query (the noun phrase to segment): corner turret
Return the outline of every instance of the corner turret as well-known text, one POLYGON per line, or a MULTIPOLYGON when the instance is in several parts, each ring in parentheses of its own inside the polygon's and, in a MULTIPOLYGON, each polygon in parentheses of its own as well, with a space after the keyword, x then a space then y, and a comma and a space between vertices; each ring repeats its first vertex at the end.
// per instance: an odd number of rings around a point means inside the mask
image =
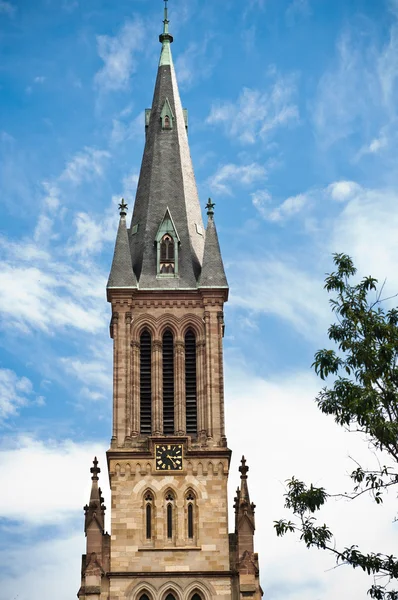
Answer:
POLYGON ((85 516, 86 552, 82 557, 82 577, 80 590, 77 595, 82 600, 100 600, 102 585, 102 578, 109 569, 110 541, 110 536, 104 531, 105 523, 105 506, 101 491, 98 485, 100 469, 98 466, 98 461, 95 456, 90 472, 92 473, 92 483, 89 504, 84 507, 85 516))

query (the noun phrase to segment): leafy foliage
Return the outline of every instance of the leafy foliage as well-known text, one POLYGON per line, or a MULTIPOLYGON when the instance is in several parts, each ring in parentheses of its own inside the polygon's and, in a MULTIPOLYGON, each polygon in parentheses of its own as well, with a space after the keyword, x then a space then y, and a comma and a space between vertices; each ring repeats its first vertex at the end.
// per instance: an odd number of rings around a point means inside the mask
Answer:
MULTIPOLYGON (((323 349, 317 352, 312 366, 323 381, 332 375, 333 385, 322 389, 316 400, 321 411, 326 414, 334 416, 336 422, 350 431, 358 431, 364 434, 376 450, 387 452, 393 462, 398 463, 398 312, 396 308, 385 311, 381 297, 382 290, 377 292, 377 280, 368 276, 354 286, 349 281, 356 273, 352 259, 344 254, 334 254, 334 260, 337 270, 326 277, 325 288, 337 296, 329 301, 338 321, 329 327, 328 336, 337 346, 337 350, 323 349), (369 297, 374 291, 375 299, 371 302, 369 297)), ((398 577, 398 561, 396 557, 376 553, 362 554, 356 545, 341 550, 337 549, 331 532, 326 525, 319 525, 314 515, 330 497, 323 488, 308 486, 294 477, 286 483, 285 507, 292 511, 296 521, 279 520, 274 523, 277 535, 282 536, 290 532, 297 532, 308 548, 313 547, 330 551, 336 556, 337 564, 348 564, 374 576, 374 583, 368 592, 371 598, 378 600, 398 600, 398 591, 391 590, 389 584, 398 577)), ((383 465, 376 471, 365 470, 359 465, 350 475, 354 485, 352 493, 339 495, 353 499, 364 493, 369 493, 377 504, 383 504, 383 490, 398 483, 398 472, 383 465)))

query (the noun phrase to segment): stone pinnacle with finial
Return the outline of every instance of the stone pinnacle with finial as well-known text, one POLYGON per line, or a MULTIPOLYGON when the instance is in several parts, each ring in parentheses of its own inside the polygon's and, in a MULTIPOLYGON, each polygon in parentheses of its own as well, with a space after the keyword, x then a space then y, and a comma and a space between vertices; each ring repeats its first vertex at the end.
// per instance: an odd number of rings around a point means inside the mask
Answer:
POLYGON ((213 202, 212 201, 210 197, 206 206, 207 214, 209 217, 213 217, 214 215, 214 211, 215 203, 213 202))

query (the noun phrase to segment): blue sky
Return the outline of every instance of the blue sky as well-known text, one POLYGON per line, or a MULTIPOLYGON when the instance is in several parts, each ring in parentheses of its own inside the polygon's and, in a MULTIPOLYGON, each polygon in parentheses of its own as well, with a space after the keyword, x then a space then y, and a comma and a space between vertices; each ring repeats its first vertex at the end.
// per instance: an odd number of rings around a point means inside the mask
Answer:
MULTIPOLYGON (((305 550, 293 540, 276 539, 271 522, 283 515, 283 480, 294 474, 335 489, 348 488, 349 455, 367 461, 366 447, 319 414, 313 400, 321 385, 309 369, 314 352, 326 343, 325 333, 331 318, 322 283, 334 251, 351 253, 361 273, 387 278, 386 293, 397 293, 396 255, 398 250, 397 163, 398 2, 389 0, 170 0, 170 27, 175 39, 172 49, 183 103, 188 108, 190 145, 202 207, 210 195, 216 203, 216 219, 231 291, 226 313, 225 355, 227 434, 234 456, 231 474, 231 498, 237 485, 237 459, 245 452, 250 466, 250 490, 257 507, 257 548, 260 554, 262 585, 268 600, 325 600, 362 598, 369 583, 365 577, 344 569, 332 570, 332 558, 305 550)), ((104 295, 118 220, 117 204, 122 195, 132 208, 144 141, 144 109, 150 107, 157 68, 163 4, 160 0, 0 0, 0 481, 0 599, 65 600, 78 591, 80 555, 84 550, 83 507, 88 498, 90 463, 95 452, 102 458, 102 488, 106 488, 104 454, 110 440, 112 347, 108 329, 110 312, 104 295)), ((354 507, 340 502, 324 513, 342 544, 371 544, 367 549, 387 552, 397 547, 392 498, 380 511, 363 499, 354 507), (365 535, 364 517, 371 523, 365 535)))

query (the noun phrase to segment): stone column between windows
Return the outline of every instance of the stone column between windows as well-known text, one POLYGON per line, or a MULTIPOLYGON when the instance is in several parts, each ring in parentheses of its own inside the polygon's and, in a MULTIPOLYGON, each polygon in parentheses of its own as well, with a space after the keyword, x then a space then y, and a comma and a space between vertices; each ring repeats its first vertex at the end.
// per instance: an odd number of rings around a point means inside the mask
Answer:
POLYGON ((122 322, 123 316, 125 322, 125 315, 121 314, 118 319, 116 344, 117 352, 115 373, 116 377, 116 397, 115 399, 117 412, 116 429, 117 445, 122 446, 124 445, 126 434, 126 382, 127 368, 126 345, 126 330, 125 323, 122 322))
POLYGON ((205 311, 204 315, 205 327, 205 339, 206 345, 205 349, 206 377, 205 400, 206 410, 206 424, 207 438, 212 440, 213 436, 212 409, 213 391, 213 379, 211 355, 212 351, 211 321, 211 315, 210 311, 205 311))
POLYGON ((200 442, 206 442, 206 420, 205 397, 205 348, 206 344, 204 339, 197 341, 196 346, 197 381, 197 405, 198 431, 200 442))
POLYGON ((163 433, 163 415, 162 372, 163 374, 162 365, 162 342, 159 340, 154 340, 152 344, 152 431, 153 435, 159 435, 163 433))
POLYGON ((224 313, 220 310, 217 315, 218 323, 218 350, 219 366, 218 364, 219 372, 219 389, 220 423, 220 435, 222 440, 226 442, 225 433, 225 422, 224 399, 224 382, 223 359, 223 343, 224 321, 224 313))
POLYGON ((129 342, 130 338, 130 334, 132 317, 131 312, 127 312, 125 315, 125 358, 126 364, 125 387, 125 443, 131 441, 131 347, 129 342))
POLYGON ((185 344, 182 340, 177 340, 174 345, 174 366, 175 370, 174 375, 175 399, 174 403, 175 417, 175 424, 174 426, 176 435, 185 435, 186 429, 186 415, 185 392, 185 344))
POLYGON ((117 439, 117 430, 118 408, 117 402, 118 392, 118 358, 119 354, 118 349, 118 332, 119 312, 113 312, 111 320, 112 335, 113 341, 113 415, 112 438, 111 444, 116 443, 117 439))
POLYGON ((131 400, 132 410, 131 427, 132 431, 131 433, 132 437, 137 437, 140 432, 140 343, 134 340, 131 344, 131 371, 132 375, 131 380, 131 400))

